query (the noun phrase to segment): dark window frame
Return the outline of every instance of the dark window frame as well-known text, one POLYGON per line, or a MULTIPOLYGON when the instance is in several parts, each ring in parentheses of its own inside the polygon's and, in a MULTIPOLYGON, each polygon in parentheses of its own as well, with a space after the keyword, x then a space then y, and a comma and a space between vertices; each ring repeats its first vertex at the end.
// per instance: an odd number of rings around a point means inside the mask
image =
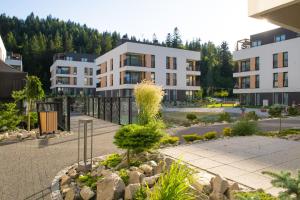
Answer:
POLYGON ((255 70, 259 70, 260 68, 260 57, 256 57, 255 60, 255 70))
POLYGON ((276 68, 278 68, 278 53, 274 53, 276 54, 273 54, 273 66, 274 70, 276 68))
POLYGON ((273 88, 278 88, 279 84, 278 86, 278 73, 273 73, 273 88), (275 79, 275 77, 276 77, 276 78, 275 79))
POLYGON ((283 52, 283 65, 281 66, 285 67, 288 67, 288 52, 283 52))
POLYGON ((288 87, 288 72, 283 72, 283 87, 288 87))

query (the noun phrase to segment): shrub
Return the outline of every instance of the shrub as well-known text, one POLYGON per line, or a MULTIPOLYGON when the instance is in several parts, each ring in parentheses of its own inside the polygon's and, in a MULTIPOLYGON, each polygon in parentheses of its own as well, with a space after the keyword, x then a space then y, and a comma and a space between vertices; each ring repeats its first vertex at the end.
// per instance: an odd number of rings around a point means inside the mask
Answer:
POLYGON ((149 81, 142 81, 141 83, 136 85, 134 89, 134 94, 137 106, 139 111, 138 116, 138 120, 139 124, 143 125, 147 124, 155 119, 160 109, 160 104, 163 98, 164 94, 162 87, 160 86, 155 85, 153 82, 149 81))
POLYGON ((223 135, 226 136, 231 136, 232 132, 232 129, 229 127, 225 127, 223 130, 223 135))
POLYGON ((192 180, 191 176, 192 176, 191 170, 188 167, 177 162, 175 162, 170 166, 170 170, 163 174, 153 188, 152 191, 149 191, 149 199, 154 200, 190 200, 195 199, 195 195, 190 188, 190 183, 192 180))
POLYGON ((197 119, 197 116, 196 115, 192 113, 188 113, 186 116, 186 117, 189 121, 193 121, 197 119))
POLYGON ((236 192, 234 195, 236 200, 277 200, 277 198, 272 196, 272 195, 266 193, 262 190, 256 190, 258 191, 242 192, 236 192))
POLYGON ((123 181, 125 184, 126 185, 128 185, 129 181, 129 176, 127 170, 123 169, 121 169, 118 173, 120 177, 123 181))
POLYGON ((113 168, 117 166, 122 160, 122 157, 118 154, 112 154, 108 156, 105 160, 101 162, 102 165, 107 167, 109 168, 113 168))
POLYGON ((147 198, 147 188, 142 186, 136 191, 136 192, 134 196, 133 200, 146 200, 147 198))
POLYGON ((173 136, 168 136, 170 135, 166 136, 162 138, 161 137, 160 143, 163 144, 174 144, 178 142, 179 141, 179 137, 173 136))
POLYGON ((268 111, 269 115, 272 117, 281 117, 283 109, 284 108, 280 105, 274 105, 270 107, 268 111))
POLYGON ((183 135, 184 140, 187 142, 192 142, 196 140, 203 140, 204 138, 205 137, 195 134, 186 134, 188 135, 183 135))
POLYGON ((139 152, 147 150, 152 148, 159 142, 163 135, 161 128, 163 127, 162 124, 158 123, 153 123, 153 122, 144 126, 140 125, 134 124, 127 125, 118 130, 114 137, 114 144, 116 144, 119 148, 128 150, 127 151, 127 163, 130 163, 130 157, 129 159, 130 151, 139 152))
POLYGON ((208 132, 203 135, 204 138, 208 140, 215 139, 217 136, 217 132, 213 131, 209 132, 208 132))
POLYGON ((21 122, 21 118, 18 114, 18 110, 16 108, 16 104, 14 103, 5 103, 0 105, 0 131, 15 130, 17 126, 21 122))
POLYGON ((259 118, 255 111, 251 111, 245 114, 245 119, 248 120, 252 120, 257 121, 259 118))
MULTIPOLYGON (((30 122, 31 122, 30 124, 31 128, 36 128, 38 125, 38 116, 36 112, 30 112, 30 122)), ((28 115, 23 115, 22 123, 23 122, 27 127, 27 123, 28 115)))
POLYGON ((85 185, 92 188, 92 189, 96 189, 97 183, 98 180, 104 178, 101 176, 96 176, 92 177, 90 173, 85 174, 87 175, 80 175, 78 178, 79 181, 85 185))
POLYGON ((220 114, 219 113, 219 117, 218 121, 223 122, 223 121, 230 122, 231 121, 231 117, 229 113, 225 112, 224 112, 220 114))
POLYGON ((257 125, 257 123, 253 121, 243 120, 241 120, 234 124, 232 128, 232 135, 237 136, 242 136, 251 135, 255 134, 258 130, 257 125))
POLYGON ((280 136, 293 135, 295 135, 300 134, 300 129, 286 129, 281 131, 277 134, 280 136))
POLYGON ((262 173, 270 176, 274 179, 271 182, 271 184, 275 187, 277 187, 285 189, 285 191, 280 192, 279 195, 279 199, 285 200, 287 199, 291 199, 299 200, 300 198, 300 186, 299 188, 300 182, 300 169, 298 172, 298 176, 294 177, 292 177, 290 172, 285 172, 283 171, 279 173, 267 172, 262 172, 262 173))
POLYGON ((299 115, 299 112, 297 108, 295 107, 289 106, 287 109, 288 115, 293 116, 299 115))

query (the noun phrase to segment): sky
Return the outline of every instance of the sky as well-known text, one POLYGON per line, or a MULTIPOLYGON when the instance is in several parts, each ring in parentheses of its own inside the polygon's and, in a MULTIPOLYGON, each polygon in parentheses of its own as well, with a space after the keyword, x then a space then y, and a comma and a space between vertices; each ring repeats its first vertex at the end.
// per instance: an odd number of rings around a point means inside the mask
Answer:
POLYGON ((218 45, 223 41, 228 41, 231 50, 234 50, 235 46, 237 40, 247 38, 252 34, 260 33, 277 27, 266 21, 254 19, 248 17, 247 0, 50 0, 0 0, 0 13, 4 13, 9 16, 14 16, 25 19, 31 12, 40 17, 44 18, 49 15, 64 20, 69 20, 95 28, 101 31, 116 31, 122 34, 134 35, 138 38, 147 38, 152 40, 153 34, 155 33, 159 41, 165 40, 167 33, 173 32, 174 27, 178 27, 183 41, 190 40, 194 38, 200 38, 202 42, 211 41, 218 45))

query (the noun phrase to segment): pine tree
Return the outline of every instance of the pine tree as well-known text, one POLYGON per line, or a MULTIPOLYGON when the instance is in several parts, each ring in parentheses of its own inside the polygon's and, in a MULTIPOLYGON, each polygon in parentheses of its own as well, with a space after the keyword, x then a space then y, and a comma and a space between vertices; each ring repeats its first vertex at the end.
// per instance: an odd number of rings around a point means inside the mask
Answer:
POLYGON ((62 43, 62 39, 58 31, 56 31, 56 32, 53 43, 54 43, 54 48, 56 52, 61 52, 63 50, 62 46, 63 48, 62 43))
POLYGON ((180 37, 179 29, 176 27, 175 27, 173 32, 172 39, 172 47, 177 48, 182 48, 182 44, 181 35, 180 37))
POLYGON ((73 44, 73 39, 72 35, 71 35, 66 32, 64 36, 64 51, 67 52, 72 52, 74 51, 73 44))
POLYGON ((14 35, 11 31, 9 32, 8 33, 6 37, 6 41, 5 39, 6 43, 5 45, 7 49, 7 50, 11 51, 15 51, 17 48, 17 43, 14 35))
POLYGON ((170 33, 168 33, 166 39, 166 45, 167 47, 171 47, 172 45, 172 38, 170 33))

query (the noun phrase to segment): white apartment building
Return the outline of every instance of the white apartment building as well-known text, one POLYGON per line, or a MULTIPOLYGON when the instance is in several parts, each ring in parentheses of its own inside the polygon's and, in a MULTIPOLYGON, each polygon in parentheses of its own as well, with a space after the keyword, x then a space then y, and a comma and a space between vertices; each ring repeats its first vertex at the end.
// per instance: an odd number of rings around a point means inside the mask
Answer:
POLYGON ((23 71, 23 67, 22 58, 21 54, 14 53, 12 52, 8 52, 6 58, 5 63, 22 72, 23 71))
POLYGON ((261 33, 255 35, 251 35, 250 40, 243 40, 241 43, 241 49, 237 49, 233 54, 233 58, 237 63, 235 71, 233 75, 236 79, 236 85, 233 91, 234 93, 240 95, 241 103, 251 105, 259 105, 286 104, 284 105, 300 104, 300 38, 298 33, 282 28, 277 29, 261 33))
POLYGON ((2 39, 0 35, 0 60, 4 61, 5 63, 6 57, 6 53, 7 55, 6 48, 5 47, 2 39))
POLYGON ((200 89, 200 69, 199 65, 200 57, 200 52, 186 50, 174 48, 169 48, 157 45, 141 43, 142 42, 122 41, 124 43, 96 59, 96 63, 98 67, 97 73, 97 77, 99 80, 96 90, 98 95, 107 97, 124 96, 131 96, 134 86, 144 80, 151 80, 164 87, 166 100, 171 101, 181 101, 194 97, 194 92, 200 89))
POLYGON ((61 53, 59 54, 55 54, 53 58, 53 63, 50 68, 51 77, 50 82, 51 80, 51 89, 53 94, 60 95, 94 95, 97 81, 96 76, 96 70, 97 66, 95 64, 96 55, 87 54, 67 53, 61 53))

